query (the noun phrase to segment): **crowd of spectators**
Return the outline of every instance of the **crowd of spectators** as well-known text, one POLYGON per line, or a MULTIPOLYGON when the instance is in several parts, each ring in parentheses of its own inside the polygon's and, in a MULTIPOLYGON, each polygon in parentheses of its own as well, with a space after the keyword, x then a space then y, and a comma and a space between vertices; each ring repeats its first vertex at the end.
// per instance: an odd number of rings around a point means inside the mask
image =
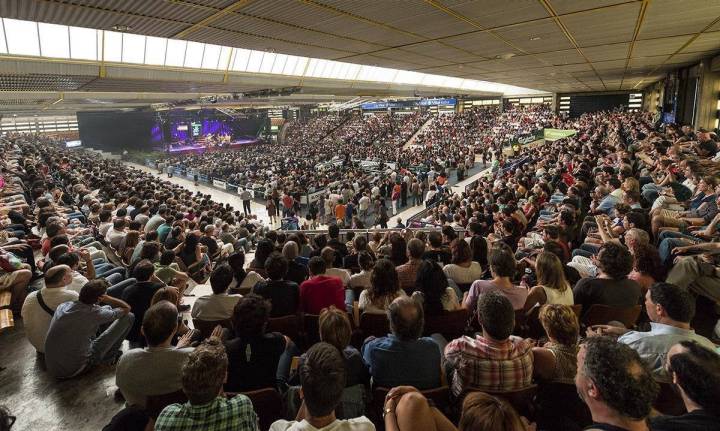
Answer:
POLYGON ((338 191, 327 234, 308 235, 271 230, 253 215, 88 152, 67 150, 40 136, 3 138, 1 209, 3 227, 0 286, 11 293, 10 308, 22 318, 28 340, 40 354, 48 375, 61 379, 92 378, 88 371, 100 364, 115 365, 118 393, 128 403, 107 428, 125 429, 131 421, 160 430, 255 430, 265 414, 253 391, 272 387, 288 411, 273 418, 271 430, 349 429, 370 431, 382 422, 387 430, 443 429, 521 431, 539 429, 666 430, 717 429, 720 418, 720 367, 713 325, 719 319, 712 305, 720 302, 720 269, 718 265, 718 141, 713 133, 668 125, 656 131, 647 113, 614 111, 550 120, 553 126, 577 130, 576 136, 521 150, 514 158, 498 157, 494 171, 463 193, 436 190, 428 221, 439 226, 431 230, 390 229, 367 236, 341 233, 354 190, 348 183, 338 191), (183 400, 151 415, 149 398, 180 391, 183 400), (191 310, 183 304, 185 290, 206 283, 213 293, 197 298, 191 310), (192 330, 179 316, 189 311, 199 325, 192 330), (276 318, 294 318, 295 326, 278 327, 276 318), (660 398, 677 391, 670 409, 660 398), (369 321, 384 322, 384 329, 373 333, 369 321), (454 316, 462 317, 462 329, 451 328, 454 316), (245 253, 253 250, 253 259, 246 264, 245 253))

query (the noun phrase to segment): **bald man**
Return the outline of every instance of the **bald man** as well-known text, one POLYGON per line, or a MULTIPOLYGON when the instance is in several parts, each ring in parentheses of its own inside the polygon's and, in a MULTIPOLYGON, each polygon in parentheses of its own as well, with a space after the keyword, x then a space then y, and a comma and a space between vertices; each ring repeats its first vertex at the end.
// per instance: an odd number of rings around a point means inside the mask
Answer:
POLYGON ((378 338, 372 337, 368 338, 362 347, 363 360, 368 366, 376 386, 391 387, 406 385, 413 386, 421 390, 435 388, 440 386, 440 364, 441 360, 440 347, 431 337, 421 337, 424 325, 423 307, 409 297, 401 297, 394 300, 390 305, 387 312, 390 323, 391 334, 385 337, 378 338))

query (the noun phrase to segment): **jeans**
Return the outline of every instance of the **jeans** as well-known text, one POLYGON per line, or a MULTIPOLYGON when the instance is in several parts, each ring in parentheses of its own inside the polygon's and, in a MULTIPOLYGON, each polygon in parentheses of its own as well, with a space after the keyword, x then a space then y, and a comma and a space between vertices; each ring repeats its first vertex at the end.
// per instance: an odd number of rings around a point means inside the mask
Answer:
POLYGON ((113 322, 110 326, 91 342, 91 355, 85 368, 102 363, 110 362, 117 358, 119 353, 120 348, 131 328, 135 319, 133 313, 128 313, 113 322))
POLYGON ((668 231, 662 231, 658 238, 659 241, 658 252, 662 261, 666 265, 671 266, 673 262, 672 250, 676 247, 688 245, 690 240, 693 243, 698 243, 700 240, 696 237, 678 232, 668 231))
POLYGON ((289 342, 284 352, 280 356, 276 373, 276 378, 278 386, 282 387, 286 385, 289 379, 292 360, 294 356, 300 356, 302 352, 298 348, 291 340, 289 342))
POLYGON ((648 183, 642 187, 641 193, 643 197, 648 202, 652 202, 659 197, 659 193, 662 191, 662 187, 656 184, 652 183, 648 183))
POLYGON ((138 281, 134 278, 129 278, 116 284, 111 285, 107 290, 107 294, 115 298, 121 299, 124 291, 128 287, 133 285, 138 281))
POLYGON ((110 275, 114 274, 118 274, 125 278, 126 274, 125 268, 121 267, 116 267, 110 264, 102 264, 95 268, 97 277, 106 278, 110 275))
POLYGON ((352 313, 353 311, 353 307, 355 299, 355 295, 353 289, 345 289, 345 301, 346 309, 348 313, 352 313))

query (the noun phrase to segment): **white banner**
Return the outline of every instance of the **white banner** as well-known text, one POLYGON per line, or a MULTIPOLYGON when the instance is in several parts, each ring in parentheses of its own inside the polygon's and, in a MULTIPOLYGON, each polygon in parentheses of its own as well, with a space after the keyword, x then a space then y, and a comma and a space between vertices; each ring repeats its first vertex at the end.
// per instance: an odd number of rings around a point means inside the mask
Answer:
POLYGON ((226 182, 215 179, 213 179, 213 185, 220 188, 225 189, 226 185, 226 182))
POLYGON ((309 205, 310 203, 319 201, 322 196, 326 194, 327 194, 327 190, 323 189, 309 194, 307 195, 301 196, 301 204, 305 205, 309 205))

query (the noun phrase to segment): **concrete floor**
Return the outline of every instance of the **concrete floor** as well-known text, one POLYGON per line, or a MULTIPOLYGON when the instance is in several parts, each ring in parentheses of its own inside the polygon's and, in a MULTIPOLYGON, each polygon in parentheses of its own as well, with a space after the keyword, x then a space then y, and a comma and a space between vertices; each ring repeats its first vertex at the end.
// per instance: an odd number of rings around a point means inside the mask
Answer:
POLYGON ((0 405, 6 406, 17 419, 12 431, 33 430, 99 430, 108 423, 114 414, 122 408, 122 403, 115 401, 113 397, 115 376, 113 367, 98 368, 79 378, 66 381, 58 381, 50 377, 43 369, 43 362, 37 359, 34 348, 26 340, 22 320, 17 320, 14 328, 0 335, 0 367, 5 368, 0 371, 0 405))

